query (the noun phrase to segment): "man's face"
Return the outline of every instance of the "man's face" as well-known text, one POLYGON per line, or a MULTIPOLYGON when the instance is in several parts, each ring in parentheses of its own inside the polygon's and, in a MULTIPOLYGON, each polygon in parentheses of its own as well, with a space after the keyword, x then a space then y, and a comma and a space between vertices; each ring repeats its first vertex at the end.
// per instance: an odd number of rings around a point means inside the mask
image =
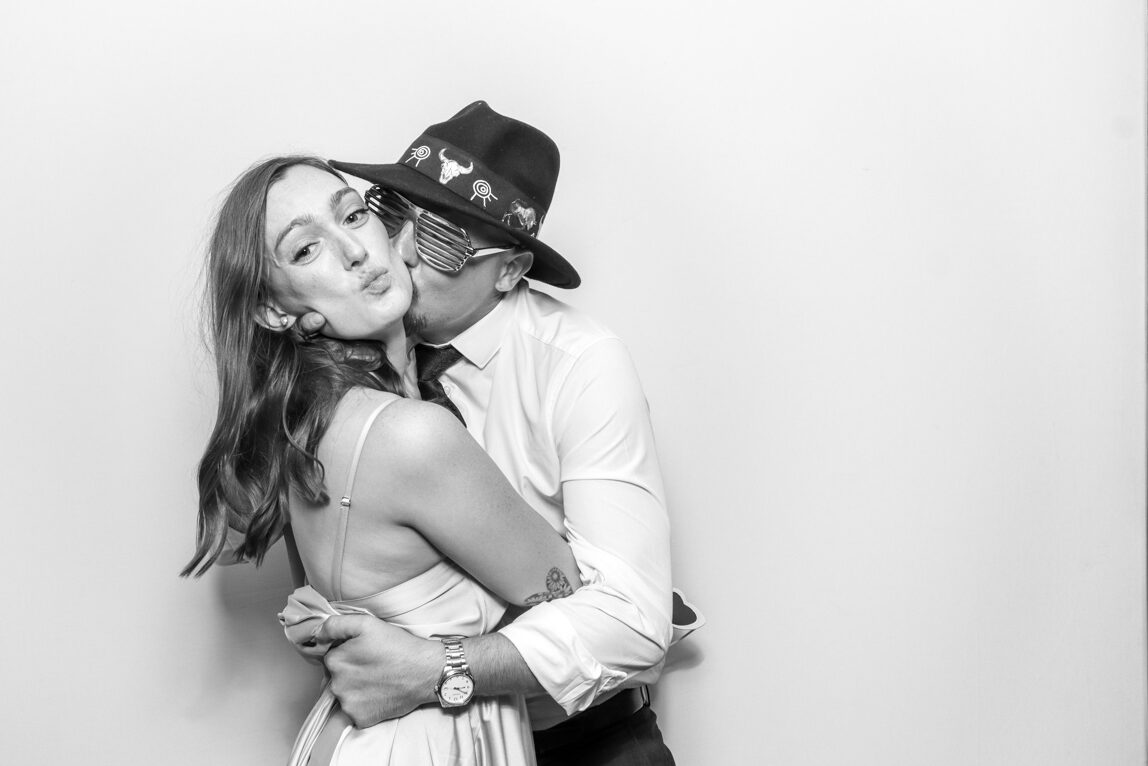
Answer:
MULTIPOLYGON (((421 259, 416 252, 413 223, 407 222, 392 242, 409 268, 414 297, 406 321, 407 331, 425 342, 434 344, 447 343, 484 316, 498 303, 502 296, 496 284, 508 254, 495 254, 470 260, 458 273, 450 273, 437 270, 421 259)), ((477 249, 511 244, 509 237, 496 229, 483 227, 460 219, 456 224, 465 228, 471 239, 472 246, 477 249)))

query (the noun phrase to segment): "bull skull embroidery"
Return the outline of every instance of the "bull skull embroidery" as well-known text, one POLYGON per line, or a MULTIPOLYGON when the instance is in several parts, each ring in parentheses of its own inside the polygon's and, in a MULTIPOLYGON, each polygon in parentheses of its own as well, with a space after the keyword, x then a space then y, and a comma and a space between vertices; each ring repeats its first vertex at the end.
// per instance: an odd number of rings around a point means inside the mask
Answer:
POLYGON ((469 174, 475 169, 472 161, 465 169, 455 160, 448 159, 445 153, 445 149, 441 149, 438 155, 442 163, 440 177, 440 183, 445 184, 462 174, 469 174))

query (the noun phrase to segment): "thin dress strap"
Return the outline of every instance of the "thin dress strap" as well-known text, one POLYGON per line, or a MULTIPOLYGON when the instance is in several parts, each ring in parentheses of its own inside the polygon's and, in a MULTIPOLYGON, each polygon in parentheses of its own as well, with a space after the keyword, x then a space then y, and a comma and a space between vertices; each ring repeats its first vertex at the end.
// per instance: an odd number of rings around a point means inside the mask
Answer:
POLYGON ((340 501, 339 529, 335 546, 331 581, 334 598, 342 601, 342 566, 346 543, 352 492, 358 466, 367 437, 374 422, 380 413, 396 399, 389 399, 376 407, 367 418, 355 446, 348 474, 344 493, 340 501))

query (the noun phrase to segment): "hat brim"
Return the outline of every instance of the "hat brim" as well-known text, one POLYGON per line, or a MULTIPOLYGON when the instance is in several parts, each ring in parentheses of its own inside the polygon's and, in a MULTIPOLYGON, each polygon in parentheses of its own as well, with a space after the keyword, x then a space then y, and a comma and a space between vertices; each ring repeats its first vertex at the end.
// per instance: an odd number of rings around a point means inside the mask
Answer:
POLYGON ((455 194, 439 183, 408 166, 401 164, 386 164, 378 165, 350 163, 332 160, 328 162, 336 170, 397 191, 416 203, 438 213, 452 213, 504 231, 525 248, 531 250, 534 255, 533 264, 525 276, 561 288, 571 289, 580 286, 580 277, 572 265, 556 251, 538 239, 525 232, 509 226, 500 219, 486 214, 481 208, 455 194))

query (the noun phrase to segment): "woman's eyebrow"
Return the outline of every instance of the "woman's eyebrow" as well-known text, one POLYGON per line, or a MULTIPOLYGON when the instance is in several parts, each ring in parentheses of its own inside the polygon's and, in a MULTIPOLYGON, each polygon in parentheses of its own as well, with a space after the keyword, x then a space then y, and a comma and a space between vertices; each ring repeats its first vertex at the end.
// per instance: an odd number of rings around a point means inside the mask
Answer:
POLYGON ((273 251, 277 251, 284 238, 296 227, 313 223, 315 219, 310 215, 302 215, 291 220, 278 236, 274 246, 273 251))
MULTIPOLYGON (((297 217, 289 222, 277 238, 273 250, 277 251, 284 238, 289 234, 291 230, 299 226, 310 224, 314 222, 314 218, 310 214, 297 217)), ((357 196, 357 192, 351 187, 345 187, 338 190, 332 194, 329 201, 329 206, 333 212, 346 194, 353 194, 357 196)))
POLYGON ((333 211, 338 205, 344 196, 349 193, 357 196, 357 192, 352 187, 345 187, 332 194, 329 204, 332 210, 333 211))

